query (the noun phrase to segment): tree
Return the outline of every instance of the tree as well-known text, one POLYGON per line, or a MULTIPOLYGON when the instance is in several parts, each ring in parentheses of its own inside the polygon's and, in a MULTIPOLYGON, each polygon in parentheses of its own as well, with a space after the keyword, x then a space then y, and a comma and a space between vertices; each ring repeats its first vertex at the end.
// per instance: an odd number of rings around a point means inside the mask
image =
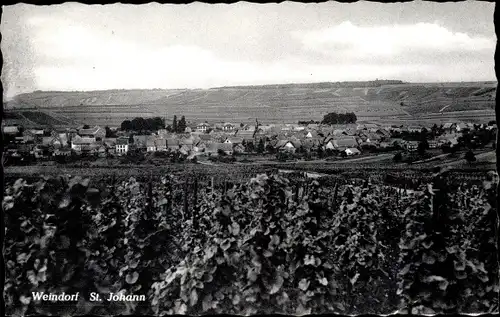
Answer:
POLYGON ((178 132, 178 128, 177 117, 178 116, 174 115, 173 120, 172 126, 171 128, 174 133, 178 132))
POLYGON ((265 145, 263 139, 260 139, 257 147, 257 152, 260 154, 264 153, 265 149, 265 145))
POLYGON ((324 156, 324 151, 322 147, 323 146, 320 146, 317 148, 317 152, 318 158, 323 158, 324 156))
POLYGON ((439 126, 438 128, 437 124, 434 124, 431 129, 431 133, 433 137, 437 136, 439 133, 439 126))
POLYGON ((403 153, 399 152, 395 154, 393 158, 393 161, 397 163, 401 162, 402 160, 402 154, 403 153))
POLYGON ((84 126, 83 124, 83 129, 88 129, 91 127, 87 124, 85 124, 84 126))
POLYGON ((132 128, 131 121, 129 120, 124 120, 121 124, 121 130, 124 131, 130 131, 132 128))
POLYGON ((245 150, 247 153, 251 153, 255 151, 255 147, 253 143, 254 142, 244 140, 243 143, 242 143, 245 148, 245 150))
POLYGON ((269 143, 265 146, 265 151, 272 154, 273 153, 275 152, 275 148, 269 143))
POLYGON ((427 140, 423 140, 418 143, 418 152, 420 156, 424 156, 426 152, 426 151, 429 147, 427 140))
POLYGON ((470 164, 475 161, 476 161, 476 158, 473 152, 471 151, 473 150, 468 150, 470 151, 466 152, 465 157, 466 161, 470 164))
POLYGON ((105 136, 106 138, 110 138, 114 137, 114 133, 107 125, 105 128, 105 134, 106 132, 105 136))
POLYGON ((353 113, 337 114, 336 112, 332 112, 325 115, 323 118, 322 124, 330 124, 328 125, 335 124, 340 124, 355 123, 357 120, 356 115, 353 113))
POLYGON ((156 130, 163 129, 165 128, 165 124, 164 120, 160 117, 156 117, 154 118, 153 119, 153 129, 156 130))
POLYGON ((184 133, 187 125, 186 126, 186 121, 184 116, 182 116, 180 121, 179 122, 177 127, 178 129, 178 133, 184 133))
POLYGON ((132 134, 130 134, 129 137, 129 143, 132 144, 134 143, 134 139, 132 134))
POLYGON ((223 151, 225 150, 219 149, 218 148, 217 152, 219 156, 224 156, 227 154, 223 151))

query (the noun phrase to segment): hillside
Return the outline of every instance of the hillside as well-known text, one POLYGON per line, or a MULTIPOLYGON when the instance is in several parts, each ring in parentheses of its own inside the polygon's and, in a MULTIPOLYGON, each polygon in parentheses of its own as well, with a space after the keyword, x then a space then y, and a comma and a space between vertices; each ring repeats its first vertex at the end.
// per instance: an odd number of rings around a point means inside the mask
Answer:
POLYGON ((70 120, 91 124, 118 125, 124 120, 140 116, 159 116, 172 118, 174 114, 183 115, 190 121, 217 121, 254 122, 256 118, 264 122, 296 122, 300 120, 320 120, 327 112, 354 112, 362 120, 409 120, 436 114, 446 118, 447 113, 460 113, 462 116, 470 111, 481 111, 483 117, 494 116, 496 86, 495 82, 422 84, 414 84, 380 81, 380 82, 296 84, 243 87, 224 87, 208 89, 146 90, 120 90, 77 92, 36 92, 19 95, 6 105, 6 109, 27 112, 31 121, 34 116, 28 112, 42 110, 54 116, 54 120, 64 123, 70 120))

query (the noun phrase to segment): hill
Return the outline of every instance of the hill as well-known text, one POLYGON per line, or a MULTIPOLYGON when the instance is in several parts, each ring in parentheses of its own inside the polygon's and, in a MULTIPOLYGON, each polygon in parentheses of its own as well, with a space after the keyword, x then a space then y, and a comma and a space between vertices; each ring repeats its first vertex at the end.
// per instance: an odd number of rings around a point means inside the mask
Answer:
MULTIPOLYGON (((459 113, 459 117, 467 117, 469 113, 477 120, 494 117, 496 82, 414 84, 391 81, 297 84, 231 87, 222 87, 209 89, 143 90, 119 90, 76 92, 36 92, 19 95, 6 104, 6 108, 17 112, 42 111, 54 118, 53 124, 74 122, 105 125, 119 125, 123 120, 138 117, 161 116, 170 119, 175 115, 185 115, 189 121, 210 121, 254 122, 256 117, 263 122, 273 123, 282 122, 296 122, 300 120, 320 120, 327 112, 354 112, 360 120, 375 121, 404 121, 430 118, 445 119, 450 115, 459 113)), ((28 120, 37 120, 33 114, 28 114, 28 120)), ((48 118, 41 121, 53 121, 48 118)))

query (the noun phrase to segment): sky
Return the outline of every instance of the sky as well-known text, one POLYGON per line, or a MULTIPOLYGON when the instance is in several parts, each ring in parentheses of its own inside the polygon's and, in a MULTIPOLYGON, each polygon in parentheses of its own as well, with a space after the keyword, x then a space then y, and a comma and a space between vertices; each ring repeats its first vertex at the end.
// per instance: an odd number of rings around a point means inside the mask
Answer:
POLYGON ((0 29, 3 38, 1 44, 4 63, 1 76, 5 91, 4 96, 9 99, 16 94, 40 90, 75 91, 117 89, 143 89, 206 88, 222 86, 339 81, 357 81, 381 79, 396 79, 408 82, 485 81, 496 81, 494 70, 494 54, 496 42, 493 19, 494 3, 467 1, 455 3, 439 3, 418 1, 388 4, 361 2, 346 4, 335 2, 315 4, 284 2, 280 4, 255 4, 244 2, 229 5, 196 3, 185 5, 152 4, 140 5, 86 5, 78 3, 44 6, 20 4, 4 6, 0 29))

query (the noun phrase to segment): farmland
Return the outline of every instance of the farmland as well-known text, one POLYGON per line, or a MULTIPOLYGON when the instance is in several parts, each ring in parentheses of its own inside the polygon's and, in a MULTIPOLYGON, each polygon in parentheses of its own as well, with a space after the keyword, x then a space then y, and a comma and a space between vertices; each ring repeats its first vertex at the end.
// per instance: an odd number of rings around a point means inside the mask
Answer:
POLYGON ((299 120, 320 120, 327 112, 354 112, 361 121, 397 122, 415 120, 439 122, 453 118, 468 119, 474 122, 486 122, 494 117, 496 83, 450 83, 448 84, 412 84, 384 85, 377 87, 354 87, 340 88, 336 85, 316 85, 312 84, 280 85, 252 87, 227 87, 207 89, 179 90, 119 90, 84 92, 37 92, 19 95, 6 104, 6 108, 29 111, 49 110, 55 116, 70 117, 79 122, 101 125, 119 125, 123 120, 141 116, 158 116, 171 118, 174 114, 183 115, 190 121, 205 121, 254 122, 256 118, 269 123, 295 123, 299 120))
POLYGON ((285 177, 271 173, 240 181, 228 186, 214 186, 204 180, 166 175, 149 179, 98 177, 85 178, 62 176, 6 181, 3 204, 6 226, 4 255, 5 265, 5 300, 8 314, 79 315, 140 314, 154 315, 175 314, 229 314, 242 315, 275 313, 300 315, 321 313, 364 314, 387 314, 395 312, 418 314, 495 312, 498 308, 498 267, 494 230, 496 190, 491 181, 478 185, 461 182, 452 184, 445 173, 434 175, 415 192, 387 186, 376 181, 335 180, 331 182, 285 177), (88 294, 95 292, 106 298, 105 294, 146 295, 146 302, 91 302, 86 295, 63 306, 52 303, 40 304, 29 295, 38 291, 88 294))

